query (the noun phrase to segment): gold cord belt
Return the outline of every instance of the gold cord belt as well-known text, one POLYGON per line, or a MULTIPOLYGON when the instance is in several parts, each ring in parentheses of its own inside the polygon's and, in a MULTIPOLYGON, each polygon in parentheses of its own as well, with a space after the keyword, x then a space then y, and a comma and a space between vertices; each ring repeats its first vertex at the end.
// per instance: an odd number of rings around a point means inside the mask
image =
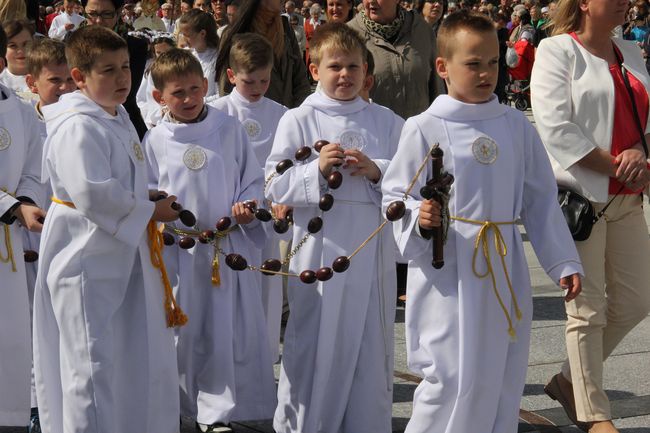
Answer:
MULTIPOLYGON (((0 254, 0 262, 5 263, 11 263, 12 272, 17 272, 15 260, 13 252, 13 248, 11 238, 10 226, 6 224, 2 224, 4 233, 4 241, 7 254, 6 257, 0 254)), ((0 188, 1 191, 6 193, 14 197, 16 195, 9 192, 4 188, 0 188)))
POLYGON ((499 226, 504 225, 513 225, 516 221, 502 222, 497 222, 476 220, 451 216, 451 220, 462 222, 482 226, 476 236, 472 261, 472 269, 475 276, 480 279, 490 276, 494 293, 507 320, 508 324, 508 333, 512 339, 515 339, 516 333, 509 312, 504 303, 498 291, 495 277, 490 256, 489 239, 489 234, 491 230, 494 238, 494 245, 501 261, 503 270, 512 299, 517 321, 521 320, 522 316, 507 269, 505 261, 505 257, 507 254, 507 247, 499 226), (487 270, 483 273, 478 272, 476 265, 479 249, 482 249, 483 254, 486 264, 487 270))
MULTIPOLYGON (((175 299, 162 256, 163 242, 161 230, 159 230, 156 221, 150 220, 147 225, 147 229, 150 251, 150 259, 153 266, 159 270, 164 288, 164 305, 166 314, 167 326, 170 327, 181 326, 187 323, 188 318, 177 303, 175 299)), ((68 201, 64 201, 52 196, 51 198, 52 202, 64 205, 76 210, 74 203, 68 201)))

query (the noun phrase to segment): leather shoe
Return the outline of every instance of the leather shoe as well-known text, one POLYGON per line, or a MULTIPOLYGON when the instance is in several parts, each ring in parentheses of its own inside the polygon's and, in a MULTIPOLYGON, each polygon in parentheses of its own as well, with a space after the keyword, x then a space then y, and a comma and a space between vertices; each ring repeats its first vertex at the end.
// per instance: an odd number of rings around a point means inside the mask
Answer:
POLYGON ((589 423, 578 421, 576 413, 574 396, 572 386, 570 382, 562 376, 561 372, 552 377, 548 384, 544 388, 545 393, 552 399, 561 404, 570 420, 580 429, 585 432, 589 432, 590 430, 591 424, 589 423))

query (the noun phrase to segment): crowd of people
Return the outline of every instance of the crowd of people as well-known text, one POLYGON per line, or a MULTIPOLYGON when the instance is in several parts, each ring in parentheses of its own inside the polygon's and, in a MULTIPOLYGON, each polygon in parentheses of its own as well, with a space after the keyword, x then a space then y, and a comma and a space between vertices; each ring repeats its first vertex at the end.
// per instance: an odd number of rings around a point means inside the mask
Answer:
POLYGON ((22 0, 0 0, 0 290, 0 426, 29 426, 30 433, 177 432, 190 420, 201 433, 232 433, 232 422, 271 419, 276 433, 387 433, 391 431, 395 308, 399 290, 405 290, 408 367, 423 379, 415 392, 407 433, 515 432, 526 375, 532 319, 532 289, 518 224, 522 224, 546 274, 565 292, 567 361, 543 388, 578 428, 589 433, 617 433, 603 385, 603 362, 650 310, 650 240, 642 209, 642 193, 650 184, 647 142, 650 130, 648 1, 619 0, 364 0, 290 1, 266 0, 141 0, 63 0, 52 5, 22 0), (515 82, 532 108, 536 126, 507 104, 515 82), (558 204, 558 188, 592 213, 577 220, 567 199, 558 204), (281 346, 281 316, 290 310, 281 346), (272 364, 282 361, 277 386, 272 364))

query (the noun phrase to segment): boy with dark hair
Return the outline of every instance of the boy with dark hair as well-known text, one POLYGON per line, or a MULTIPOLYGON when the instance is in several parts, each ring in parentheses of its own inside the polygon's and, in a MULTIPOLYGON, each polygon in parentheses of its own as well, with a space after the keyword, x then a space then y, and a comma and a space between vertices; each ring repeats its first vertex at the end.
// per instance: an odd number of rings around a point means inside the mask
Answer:
POLYGON ((437 72, 447 83, 448 95, 439 96, 425 112, 406 121, 397 152, 387 171, 382 185, 385 207, 397 200, 405 200, 407 214, 392 226, 400 251, 409 262, 405 329, 409 368, 424 379, 415 391, 412 416, 406 429, 407 433, 460 432, 500 433, 516 431, 521 397, 525 384, 532 317, 532 293, 522 241, 516 222, 520 219, 546 273, 568 291, 566 300, 573 299, 580 291, 580 261, 558 204, 556 184, 545 150, 537 133, 522 113, 499 103, 494 93, 498 74, 499 45, 493 23, 484 15, 461 11, 448 15, 438 33, 437 72), (443 168, 455 176, 449 200, 449 226, 442 269, 432 267, 431 229, 441 224, 441 207, 435 201, 423 199, 419 191, 434 174, 429 162, 406 196, 412 178, 436 143, 444 152, 443 168))
POLYGON ((65 51, 71 75, 80 91, 61 96, 59 103, 43 107, 48 133, 44 151, 45 176, 51 183, 53 201, 43 231, 34 306, 34 363, 41 424, 45 432, 60 433, 71 431, 88 433, 145 432, 177 433, 179 416, 177 371, 172 326, 180 325, 186 320, 174 302, 166 279, 160 251, 161 242, 155 221, 167 222, 175 220, 178 214, 171 206, 176 197, 170 196, 153 203, 147 188, 145 158, 136 132, 122 104, 129 93, 131 82, 126 42, 115 33, 100 26, 88 26, 73 32, 65 51))

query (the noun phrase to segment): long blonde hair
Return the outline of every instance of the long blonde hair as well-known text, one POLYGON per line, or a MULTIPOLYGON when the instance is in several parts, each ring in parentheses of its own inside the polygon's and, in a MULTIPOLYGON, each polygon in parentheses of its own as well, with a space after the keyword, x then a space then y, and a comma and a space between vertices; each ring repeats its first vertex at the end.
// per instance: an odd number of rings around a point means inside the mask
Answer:
POLYGON ((547 26, 550 31, 551 36, 569 33, 579 30, 582 17, 582 12, 580 9, 580 4, 581 0, 559 0, 557 3, 557 7, 552 18, 547 26))
POLYGON ((27 18, 26 7, 26 2, 23 0, 0 0, 0 24, 1 24, 7 21, 16 20, 23 20, 27 18))

